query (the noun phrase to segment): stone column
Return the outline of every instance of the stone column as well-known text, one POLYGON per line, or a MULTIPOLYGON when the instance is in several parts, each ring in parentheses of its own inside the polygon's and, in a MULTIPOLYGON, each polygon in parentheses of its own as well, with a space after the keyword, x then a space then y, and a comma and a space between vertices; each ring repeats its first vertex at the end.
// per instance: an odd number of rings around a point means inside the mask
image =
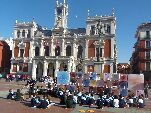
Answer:
POLYGON ((28 64, 28 74, 32 74, 32 67, 30 62, 28 62, 27 66, 28 64))
POLYGON ((85 57, 87 60, 88 56, 88 50, 89 40, 86 39, 86 44, 85 53, 85 57))
POLYGON ((43 40, 41 40, 41 45, 40 52, 40 56, 44 56, 44 49, 43 40))
POLYGON ((68 72, 71 72, 71 63, 72 62, 68 61, 68 72))
POLYGON ((25 38, 27 38, 28 30, 25 30, 25 38))
POLYGON ((73 53, 74 59, 77 59, 77 49, 76 44, 77 43, 73 42, 73 53))
POLYGON ((14 72, 13 71, 13 66, 14 68, 12 61, 11 62, 11 66, 10 73, 14 72))
POLYGON ((35 62, 35 60, 33 61, 32 72, 32 78, 35 79, 36 79, 36 70, 37 66, 35 62))
POLYGON ((17 73, 19 70, 19 63, 17 63, 17 73))
POLYGON ((52 38, 51 43, 51 56, 54 56, 54 38, 52 38))
POLYGON ((44 60, 43 72, 43 77, 47 76, 48 63, 45 61, 44 60))
POLYGON ((57 77, 57 71, 59 71, 59 63, 57 59, 56 62, 56 66, 55 73, 55 77, 57 77))
POLYGON ((65 43, 64 45, 65 42, 63 38, 62 40, 62 49, 61 47, 62 51, 62 52, 61 56, 65 56, 65 50, 64 52, 65 49, 65 45, 64 47, 65 43))

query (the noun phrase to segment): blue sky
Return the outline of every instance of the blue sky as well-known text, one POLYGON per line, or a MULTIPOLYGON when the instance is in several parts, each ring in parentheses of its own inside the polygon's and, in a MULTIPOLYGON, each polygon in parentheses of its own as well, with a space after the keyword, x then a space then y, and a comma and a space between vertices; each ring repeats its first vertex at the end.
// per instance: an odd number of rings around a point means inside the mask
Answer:
MULTIPOLYGON (((118 62, 129 62, 133 49, 133 46, 136 41, 136 39, 134 38, 137 26, 145 22, 150 22, 151 20, 151 0, 65 0, 68 2, 69 6, 69 11, 68 26, 69 28, 86 27, 86 24, 87 10, 90 10, 90 16, 101 15, 110 15, 112 11, 112 8, 115 8, 115 14, 117 22, 117 28, 116 33, 118 52, 118 62)), ((55 0, 0 0, 0 37, 8 37, 12 36, 13 28, 13 26, 15 22, 15 20, 18 20, 18 22, 24 22, 32 21, 32 18, 35 18, 35 21, 42 26, 47 28, 50 29, 53 27, 54 23, 54 16, 55 0)), ((58 0, 61 2, 64 0, 58 0)))

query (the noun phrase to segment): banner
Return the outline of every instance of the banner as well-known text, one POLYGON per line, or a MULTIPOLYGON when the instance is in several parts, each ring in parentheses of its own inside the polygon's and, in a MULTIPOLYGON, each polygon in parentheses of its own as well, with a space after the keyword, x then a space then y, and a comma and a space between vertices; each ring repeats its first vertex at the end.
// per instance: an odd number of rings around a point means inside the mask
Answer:
POLYGON ((96 85, 96 87, 103 87, 104 85, 104 81, 102 80, 97 80, 96 85))
POLYGON ((82 79, 82 74, 84 73, 81 72, 77 72, 76 75, 77 79, 82 79))
POLYGON ((57 74, 57 85, 63 84, 61 85, 66 85, 70 83, 70 77, 68 72, 64 71, 58 71, 57 74))
POLYGON ((96 87, 96 80, 90 80, 90 86, 95 87, 96 87))
POLYGON ((82 92, 87 93, 85 92, 89 92, 89 87, 83 87, 82 92))
POLYGON ((133 90, 134 92, 138 90, 144 90, 144 75, 142 74, 129 74, 128 77, 128 88, 129 90, 133 90))
POLYGON ((109 73, 104 73, 104 81, 112 80, 111 79, 111 74, 109 73))
POLYGON ((90 80, 96 80, 97 76, 97 73, 93 72, 90 74, 90 80))
POLYGON ((122 89, 127 89, 128 87, 128 82, 122 81, 118 83, 120 84, 119 85, 121 89, 124 88, 122 89))
POLYGON ((84 79, 82 83, 84 87, 89 87, 90 81, 89 79, 84 79))
POLYGON ((112 74, 112 80, 115 81, 113 80, 118 81, 119 81, 119 74, 112 74))
POLYGON ((128 80, 127 76, 128 78, 127 74, 120 74, 120 81, 127 81, 128 80))
POLYGON ((125 96, 129 95, 128 94, 128 90, 126 89, 121 89, 120 91, 120 95, 125 96))

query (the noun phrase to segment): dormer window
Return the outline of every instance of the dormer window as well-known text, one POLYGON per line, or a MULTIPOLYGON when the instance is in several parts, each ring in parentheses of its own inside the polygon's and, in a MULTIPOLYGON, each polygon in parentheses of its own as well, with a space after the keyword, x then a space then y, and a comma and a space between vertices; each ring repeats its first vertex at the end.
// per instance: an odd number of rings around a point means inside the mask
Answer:
POLYGON ((17 34, 17 38, 20 38, 20 31, 18 29, 17 34))
POLYGON ((95 25, 92 25, 90 29, 90 35, 94 35, 95 33, 95 25))
POLYGON ((28 31, 27 38, 30 38, 31 37, 31 33, 29 29, 28 31))
POLYGON ((22 37, 25 37, 25 30, 23 30, 22 33, 22 37))
POLYGON ((110 25, 107 25, 107 33, 110 33, 111 32, 111 28, 110 25))

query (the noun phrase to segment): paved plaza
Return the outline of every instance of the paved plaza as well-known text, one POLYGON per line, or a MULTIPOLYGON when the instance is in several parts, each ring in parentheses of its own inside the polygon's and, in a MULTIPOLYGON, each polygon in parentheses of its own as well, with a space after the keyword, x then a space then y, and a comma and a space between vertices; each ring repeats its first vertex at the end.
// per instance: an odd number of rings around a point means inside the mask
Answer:
MULTIPOLYGON (((151 97, 147 100, 145 101, 146 105, 145 108, 141 109, 137 108, 112 108, 96 109, 96 106, 94 106, 90 108, 87 106, 79 106, 77 105, 75 109, 65 109, 64 106, 60 106, 56 103, 59 103, 59 99, 53 98, 51 99, 57 104, 52 106, 48 109, 42 110, 44 109, 32 108, 31 109, 30 104, 29 100, 18 102, 20 101, 9 100, 5 99, 7 94, 8 94, 8 90, 11 88, 15 90, 19 88, 21 88, 27 83, 25 82, 17 82, 17 83, 14 81, 9 82, 5 82, 5 80, 0 80, 0 113, 54 113, 52 112, 59 113, 79 113, 79 110, 83 110, 86 112, 84 113, 92 112, 88 110, 93 110, 94 112, 95 113, 128 113, 150 113, 151 111, 151 97)), ((23 91, 22 89, 22 92, 26 92, 27 90, 25 87, 23 91)), ((151 91, 149 91, 150 93, 151 95, 151 91)))

